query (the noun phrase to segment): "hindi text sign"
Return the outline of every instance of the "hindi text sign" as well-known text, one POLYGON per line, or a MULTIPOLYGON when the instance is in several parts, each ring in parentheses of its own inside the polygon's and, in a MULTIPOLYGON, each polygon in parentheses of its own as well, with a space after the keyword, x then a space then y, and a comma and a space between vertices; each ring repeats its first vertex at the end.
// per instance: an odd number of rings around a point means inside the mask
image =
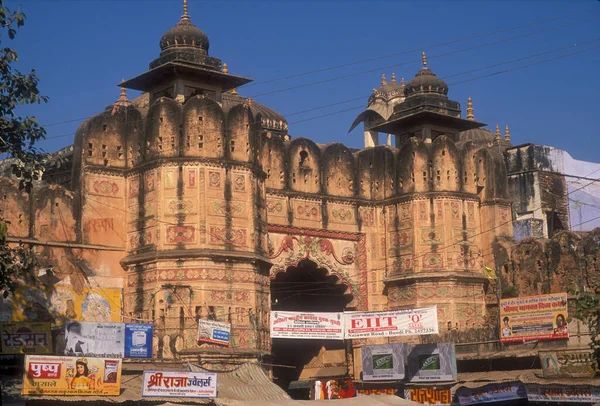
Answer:
POLYGON ((104 396, 120 396, 121 368, 121 359, 114 359, 83 357, 70 357, 26 355, 23 381, 23 395, 55 395, 104 396))
POLYGON ((9 322, 7 323, 0 323, 0 353, 5 354, 52 354, 53 350, 52 346, 51 325, 49 322, 9 322))
POLYGON ((153 328, 152 324, 125 324, 125 348, 124 350, 126 358, 152 358, 152 350, 153 328))
POLYGON ((501 321, 500 338, 502 342, 519 342, 537 340, 545 340, 564 339, 568 338, 567 311, 567 293, 562 293, 504 299, 500 300, 500 317, 501 321))
POLYGON ((312 313, 277 311, 272 311, 270 319, 270 332, 271 338, 317 339, 323 339, 344 340, 344 335, 343 320, 342 313, 312 313))
POLYGON ((204 342, 207 343, 218 344, 226 346, 229 346, 229 342, 231 329, 231 325, 227 323, 218 322, 209 320, 203 320, 199 320, 197 341, 200 343, 204 342))
POLYGON ((107 358, 123 358, 125 345, 125 326, 123 323, 101 322, 88 322, 68 321, 65 326, 65 355, 72 356, 104 357, 107 358))
POLYGON ((162 371, 144 371, 142 397, 162 397, 191 398, 217 398, 217 373, 207 372, 162 371))
POLYGON ((358 312, 344 313, 345 321, 345 337, 346 339, 419 335, 438 334, 437 306, 424 308, 400 310, 384 312, 370 312, 366 313, 358 312))

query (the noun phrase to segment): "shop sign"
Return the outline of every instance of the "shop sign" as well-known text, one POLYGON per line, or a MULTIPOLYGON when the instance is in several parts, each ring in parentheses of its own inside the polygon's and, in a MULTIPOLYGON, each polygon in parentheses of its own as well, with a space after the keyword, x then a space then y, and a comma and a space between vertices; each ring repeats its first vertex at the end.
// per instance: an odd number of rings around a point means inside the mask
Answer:
POLYGON ((410 336, 419 335, 438 334, 437 306, 424 308, 400 310, 384 312, 371 312, 367 313, 357 312, 352 312, 344 313, 345 321, 345 338, 349 339, 400 336, 410 336))
POLYGON ((500 336, 501 342, 519 342, 535 340, 545 340, 564 339, 568 338, 567 311, 567 293, 562 293, 505 299, 500 300, 500 317, 501 323, 500 336))
POLYGON ((405 344, 398 343, 396 344, 388 344, 365 346, 361 347, 362 355, 362 379, 366 381, 369 380, 388 380, 403 379, 405 375, 404 359, 405 349, 405 344))
POLYGON ((426 405, 452 405, 452 394, 450 389, 424 388, 412 388, 404 390, 405 398, 414 402, 426 405))
POLYGON ((457 371, 455 349, 454 343, 438 343, 434 344, 407 345, 408 381, 416 382, 452 381, 456 379, 457 371))
POLYGON ((25 368, 23 380, 23 395, 59 395, 98 396, 120 396, 121 368, 121 359, 96 358, 25 355, 25 368))
POLYGON ((152 324, 125 324, 125 347, 124 352, 126 358, 152 358, 152 350, 153 328, 152 324))
POLYGON ((317 339, 321 339, 344 340, 343 320, 342 313, 325 313, 321 312, 317 313, 272 311, 270 317, 270 332, 271 338, 317 339))
POLYGON ((593 366, 594 354, 588 349, 573 349, 557 350, 539 351, 540 362, 542 366, 543 376, 547 378, 557 377, 587 378, 596 376, 593 366))
POLYGON ((358 389, 357 392, 357 396, 361 396, 380 395, 395 395, 397 391, 397 388, 381 388, 379 389, 358 389))
POLYGON ((562 402, 585 403, 594 403, 600 401, 600 387, 586 386, 547 385, 531 384, 526 384, 527 397, 530 402, 562 402))
POLYGON ((475 405, 484 403, 499 402, 518 399, 527 399, 527 394, 524 385, 520 382, 512 382, 508 383, 491 384, 478 388, 470 388, 462 387, 456 391, 456 396, 461 406, 475 405))
POLYGON ((1 334, 0 343, 0 353, 5 354, 53 354, 52 344, 51 325, 49 322, 13 322, 11 323, 0 323, 0 330, 1 334))
POLYGON ((202 342, 222 345, 229 346, 231 324, 207 320, 199 320, 198 335, 197 339, 198 343, 202 343, 202 342))
POLYGON ((142 397, 160 397, 191 398, 217 398, 217 373, 209 372, 160 371, 144 371, 142 397))
POLYGON ((124 323, 93 322, 88 322, 68 321, 65 326, 65 355, 72 356, 102 357, 107 358, 124 358, 125 336, 124 323))

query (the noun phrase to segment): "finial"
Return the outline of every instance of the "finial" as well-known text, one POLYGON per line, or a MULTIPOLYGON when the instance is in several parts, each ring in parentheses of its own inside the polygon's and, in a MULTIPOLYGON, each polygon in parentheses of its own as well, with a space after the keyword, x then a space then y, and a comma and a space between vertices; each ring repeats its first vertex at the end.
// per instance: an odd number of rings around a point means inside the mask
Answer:
MULTIPOLYGON (((120 90, 120 96, 119 100, 124 101, 128 101, 126 93, 126 89, 125 87, 121 87, 120 90)), ((126 80, 122 79, 121 83, 122 85, 125 81, 126 80)))
POLYGON ((188 11, 188 9, 187 0, 183 0, 183 14, 182 18, 189 18, 188 11))
POLYGON ((224 63, 223 66, 222 71, 224 74, 228 74, 228 68, 227 63, 224 63))
POLYGON ((474 111, 472 101, 472 100, 469 96, 467 106, 467 114, 466 118, 473 121, 475 120, 473 112, 474 111))
POLYGON ((401 86, 405 86, 405 79, 403 78, 401 78, 401 86))
POLYGON ((422 57, 423 67, 427 67, 427 60, 425 52, 422 52, 422 57))
POLYGON ((506 141, 510 141, 510 134, 508 124, 505 128, 505 139, 506 141))
POLYGON ((497 123, 495 131, 495 141, 499 141, 501 140, 500 129, 499 131, 499 126, 497 123))
POLYGON ((396 84, 397 82, 396 83, 396 78, 395 73, 392 73, 391 78, 391 82, 392 84, 396 84))
POLYGON ((237 88, 233 88, 235 89, 232 89, 231 94, 234 95, 238 95, 237 88))
POLYGON ((246 101, 247 106, 250 107, 252 104, 252 100, 251 98, 247 98, 246 101))
POLYGON ((381 84, 382 86, 387 84, 386 78, 384 73, 383 75, 382 73, 381 84))

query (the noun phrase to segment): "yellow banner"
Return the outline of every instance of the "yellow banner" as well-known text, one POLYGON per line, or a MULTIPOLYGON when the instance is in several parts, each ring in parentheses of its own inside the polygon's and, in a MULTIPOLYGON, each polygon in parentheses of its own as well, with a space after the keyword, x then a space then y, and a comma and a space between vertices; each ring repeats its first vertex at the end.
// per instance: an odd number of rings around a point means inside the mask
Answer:
POLYGON ((1 336, 0 343, 0 353, 5 354, 53 354, 52 344, 51 325, 47 322, 15 322, 13 323, 0 323, 0 332, 1 336))
POLYGON ((25 368, 23 380, 23 395, 65 395, 94 396, 120 396, 121 368, 121 359, 45 356, 27 355, 25 359, 25 368))
POLYGON ((14 295, 10 295, 8 300, 0 308, 0 315, 3 320, 14 321, 48 321, 62 324, 62 320, 90 321, 99 322, 121 322, 122 301, 121 296, 121 289, 109 288, 84 288, 81 293, 76 293, 71 286, 56 286, 47 290, 26 286, 17 289, 14 295))
POLYGON ((568 315, 567 308, 567 293, 557 293, 543 295, 505 299, 500 300, 500 338, 502 342, 520 342, 536 340, 546 340, 565 339, 569 338, 567 319, 568 315))

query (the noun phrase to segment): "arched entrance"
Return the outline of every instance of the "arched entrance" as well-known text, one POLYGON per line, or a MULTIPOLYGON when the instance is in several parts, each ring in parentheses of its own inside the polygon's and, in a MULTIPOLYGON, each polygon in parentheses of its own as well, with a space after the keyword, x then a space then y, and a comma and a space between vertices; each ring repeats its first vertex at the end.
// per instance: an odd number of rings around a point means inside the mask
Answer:
MULTIPOLYGON (((335 275, 330 274, 326 269, 318 267, 316 263, 308 259, 304 259, 294 266, 288 267, 285 272, 279 272, 271 282, 271 311, 339 312, 344 311, 354 298, 348 286, 335 275)), ((290 383, 299 381, 303 371, 314 358, 325 351, 345 355, 345 341, 333 340, 273 339, 272 352, 274 359, 273 364, 278 365, 273 367, 274 382, 294 396, 303 397, 306 391, 295 392, 289 389, 290 383)))

